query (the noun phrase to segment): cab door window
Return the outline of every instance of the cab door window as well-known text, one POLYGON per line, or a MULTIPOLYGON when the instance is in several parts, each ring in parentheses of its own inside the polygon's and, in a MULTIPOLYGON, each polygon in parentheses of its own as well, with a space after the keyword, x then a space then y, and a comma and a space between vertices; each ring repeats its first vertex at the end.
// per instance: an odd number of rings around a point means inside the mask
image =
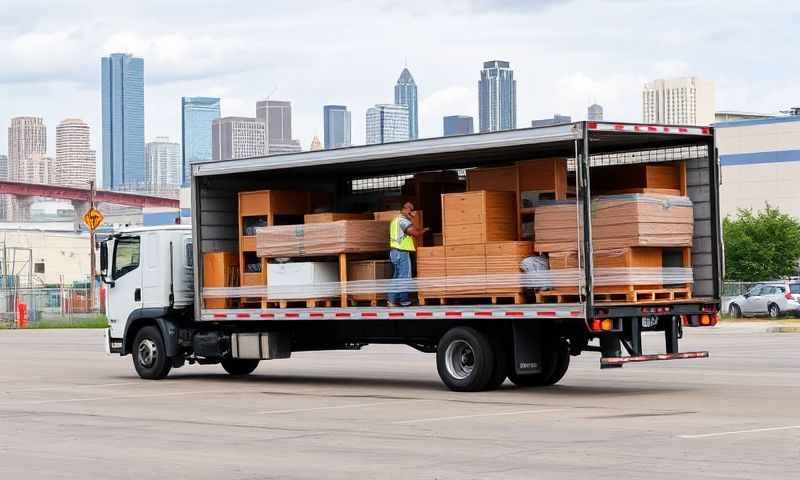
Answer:
POLYGON ((121 237, 115 242, 115 246, 112 270, 112 279, 115 280, 130 272, 135 270, 139 267, 140 259, 140 237, 121 237))

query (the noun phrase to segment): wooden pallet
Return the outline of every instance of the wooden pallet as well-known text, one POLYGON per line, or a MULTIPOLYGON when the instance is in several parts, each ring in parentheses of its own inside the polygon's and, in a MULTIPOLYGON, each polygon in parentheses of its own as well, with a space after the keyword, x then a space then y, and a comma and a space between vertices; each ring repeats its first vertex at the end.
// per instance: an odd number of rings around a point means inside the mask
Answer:
MULTIPOLYGON (((656 288, 654 289, 622 289, 617 291, 609 290, 594 293, 593 298, 595 303, 621 302, 628 303, 657 302, 664 302, 691 298, 691 288, 656 288)), ((580 297, 575 290, 569 291, 564 291, 553 290, 536 293, 536 303, 575 303, 580 301, 580 297)))
POLYGON ((339 306, 338 298, 314 298, 310 299, 295 299, 273 300, 265 300, 261 301, 261 308, 267 309, 270 308, 328 308, 336 306, 339 306))
POLYGON ((448 294, 432 296, 418 294, 419 305, 439 305, 456 304, 460 301, 467 301, 474 302, 480 299, 484 299, 487 301, 479 303, 504 304, 525 304, 526 302, 523 293, 516 291, 515 292, 472 294, 448 294))

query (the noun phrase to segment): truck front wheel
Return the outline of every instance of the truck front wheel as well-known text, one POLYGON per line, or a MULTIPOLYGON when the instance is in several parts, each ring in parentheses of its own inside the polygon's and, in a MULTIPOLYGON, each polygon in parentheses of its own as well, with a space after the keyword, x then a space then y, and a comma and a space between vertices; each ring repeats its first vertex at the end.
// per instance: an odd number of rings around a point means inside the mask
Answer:
POLYGON ((438 343, 436 360, 439 376, 448 388, 454 391, 480 391, 489 387, 496 369, 494 354, 491 342, 485 334, 471 327, 455 327, 444 334, 438 343))
POLYGON ((227 373, 236 376, 247 375, 253 372, 259 364, 259 359, 248 359, 224 358, 221 362, 222 366, 227 373))
POLYGON ((166 350, 164 341, 160 330, 154 326, 145 326, 138 331, 135 337, 132 354, 134 366, 137 372, 141 378, 155 380, 166 378, 172 367, 172 362, 166 355, 166 350))

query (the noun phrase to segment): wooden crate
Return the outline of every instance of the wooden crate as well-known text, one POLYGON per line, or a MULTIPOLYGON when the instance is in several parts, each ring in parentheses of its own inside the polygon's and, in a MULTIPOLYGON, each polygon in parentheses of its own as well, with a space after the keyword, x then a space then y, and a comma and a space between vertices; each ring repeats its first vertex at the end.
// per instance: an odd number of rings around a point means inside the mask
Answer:
POLYGON ((567 172, 566 159, 560 158, 545 158, 518 162, 519 192, 533 191, 542 192, 552 192, 555 200, 565 199, 567 191, 567 172))
POLYGON ((421 300, 426 296, 437 297, 444 294, 444 280, 446 276, 446 262, 445 247, 440 246, 434 247, 420 247, 416 249, 417 271, 417 278, 434 278, 441 279, 442 288, 422 288, 418 293, 421 300))
POLYGON ((505 241, 516 240, 517 234, 517 220, 515 194, 511 192, 476 191, 472 192, 442 195, 442 205, 443 241, 445 246, 459 245, 482 244, 492 241, 505 241))
POLYGON ((446 295, 477 295, 486 293, 485 283, 486 267, 486 251, 484 243, 475 245, 467 245, 445 246, 446 265, 445 272, 447 279, 445 291, 446 295), (478 281, 479 285, 464 285, 464 281, 478 281), (465 279, 460 277, 470 277, 465 279))
MULTIPOLYGON (((391 262, 387 260, 362 260, 358 261, 350 261, 347 266, 348 276, 348 281, 381 280, 392 278, 393 270, 391 262)), ((386 298, 386 293, 373 293, 369 294, 350 294, 349 297, 352 301, 368 301, 372 306, 376 305, 378 301, 386 298)))
POLYGON ((684 161, 671 162, 593 167, 591 172, 592 186, 593 193, 600 194, 633 193, 658 193, 670 195, 686 195, 686 166, 684 161))
MULTIPOLYGON (((504 274, 513 275, 517 275, 521 273, 520 264, 525 258, 533 254, 534 247, 534 243, 529 241, 513 241, 511 242, 492 242, 486 244, 486 272, 488 276, 504 274)), ((487 286, 487 293, 492 294, 517 293, 521 293, 523 288, 517 287, 487 286)))
MULTIPOLYGON (((203 287, 236 287, 239 283, 238 256, 233 252, 221 251, 219 252, 208 252, 203 254, 203 287)), ((210 298, 205 300, 205 308, 215 309, 230 308, 234 305, 234 298, 210 298)))
POLYGON ((467 170, 467 191, 478 191, 482 190, 491 191, 504 191, 517 192, 517 165, 510 166, 478 168, 467 170))
POLYGON ((353 213, 317 213, 315 214, 308 214, 304 215, 304 224, 332 222, 342 220, 373 220, 373 214, 353 213))

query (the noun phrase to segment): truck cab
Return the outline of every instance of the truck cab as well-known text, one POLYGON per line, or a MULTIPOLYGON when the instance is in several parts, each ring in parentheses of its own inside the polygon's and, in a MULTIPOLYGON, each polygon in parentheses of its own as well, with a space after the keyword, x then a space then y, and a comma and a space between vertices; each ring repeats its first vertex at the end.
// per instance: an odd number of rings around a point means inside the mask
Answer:
POLYGON ((100 244, 100 276, 107 287, 106 310, 109 324, 107 345, 110 353, 126 354, 136 352, 145 365, 152 363, 159 354, 173 357, 175 352, 165 352, 169 344, 165 344, 159 352, 157 341, 145 341, 140 345, 134 345, 137 334, 146 327, 156 328, 169 338, 170 326, 176 333, 182 318, 191 314, 193 303, 193 258, 191 234, 191 227, 187 225, 172 225, 168 226, 129 228, 116 233, 100 244))

